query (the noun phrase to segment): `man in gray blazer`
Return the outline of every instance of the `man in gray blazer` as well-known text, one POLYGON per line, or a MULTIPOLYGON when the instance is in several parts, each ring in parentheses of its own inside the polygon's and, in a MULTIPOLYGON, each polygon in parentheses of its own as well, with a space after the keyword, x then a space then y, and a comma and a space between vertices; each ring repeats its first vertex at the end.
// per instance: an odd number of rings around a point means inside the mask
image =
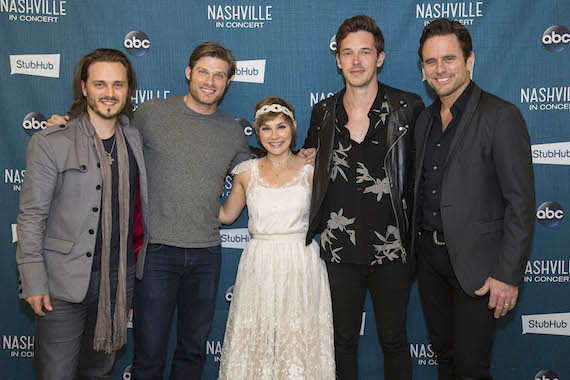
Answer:
POLYGON ((421 113, 416 122, 416 164, 414 225, 419 234, 416 244, 420 295, 430 337, 438 359, 440 380, 470 379, 475 380, 489 380, 492 348, 497 320, 515 307, 525 265, 530 252, 534 223, 534 183, 529 134, 521 114, 516 106, 482 90, 470 79, 474 58, 471 39, 466 28, 456 21, 438 19, 426 26, 420 40, 419 54, 428 82, 439 98, 421 113))
POLYGON ((30 304, 36 315, 35 355, 37 378, 43 380, 55 380, 81 378, 110 379, 116 351, 125 344, 128 315, 135 279, 135 259, 132 239, 135 202, 138 190, 141 197, 143 220, 147 220, 147 182, 140 133, 129 125, 133 107, 131 97, 136 87, 136 75, 127 57, 118 50, 98 49, 83 57, 76 66, 74 78, 75 100, 69 112, 71 120, 67 125, 54 126, 33 135, 26 152, 26 179, 22 189, 19 207, 17 261, 20 278, 20 297, 30 304))

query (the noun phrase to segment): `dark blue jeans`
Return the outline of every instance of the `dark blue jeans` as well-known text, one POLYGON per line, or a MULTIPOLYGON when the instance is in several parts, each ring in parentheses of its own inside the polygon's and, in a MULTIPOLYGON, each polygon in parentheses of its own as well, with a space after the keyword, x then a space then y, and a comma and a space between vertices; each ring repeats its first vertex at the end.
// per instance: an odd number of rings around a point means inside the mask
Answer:
POLYGON ((143 279, 136 282, 134 304, 134 331, 135 347, 132 374, 135 380, 157 380, 163 378, 164 369, 173 314, 176 307, 178 312, 177 337, 176 348, 172 364, 170 379, 200 379, 205 359, 205 345, 212 321, 215 308, 215 300, 219 279, 221 259, 221 246, 203 248, 182 248, 157 244, 149 244, 146 256, 143 279))

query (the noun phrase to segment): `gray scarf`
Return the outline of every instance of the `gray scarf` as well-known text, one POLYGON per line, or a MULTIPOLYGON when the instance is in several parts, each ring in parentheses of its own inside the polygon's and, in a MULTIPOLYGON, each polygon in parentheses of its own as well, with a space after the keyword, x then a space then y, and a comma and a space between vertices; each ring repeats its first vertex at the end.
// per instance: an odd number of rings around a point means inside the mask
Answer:
POLYGON ((127 145, 121 127, 117 126, 115 132, 119 181, 118 191, 119 205, 120 238, 119 267, 115 307, 113 319, 111 321, 110 280, 110 251, 112 228, 112 173, 107 154, 102 141, 96 133, 94 136, 95 146, 99 160, 103 186, 101 214, 102 238, 101 267, 101 275, 96 325, 94 334, 93 347, 95 351, 103 351, 108 354, 121 348, 127 342, 127 297, 126 286, 127 246, 129 223, 129 197, 130 193, 129 174, 129 163, 127 145))

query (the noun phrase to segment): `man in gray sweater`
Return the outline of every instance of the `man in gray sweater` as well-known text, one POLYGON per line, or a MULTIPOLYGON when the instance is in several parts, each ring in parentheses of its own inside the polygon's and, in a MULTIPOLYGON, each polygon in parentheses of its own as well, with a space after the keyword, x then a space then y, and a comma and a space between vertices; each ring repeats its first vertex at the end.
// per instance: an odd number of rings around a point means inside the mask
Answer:
POLYGON ((218 219, 219 205, 225 175, 237 164, 252 157, 242 130, 234 119, 217 108, 236 69, 236 62, 230 51, 218 43, 207 42, 198 46, 191 55, 186 74, 190 86, 187 95, 147 101, 137 109, 133 123, 143 136, 143 151, 147 168, 149 211, 148 246, 143 245, 138 255, 134 304, 134 325, 135 347, 132 375, 137 380, 162 379, 173 313, 177 309, 177 343, 169 379, 200 379, 205 357, 205 344, 213 317, 221 263, 221 244, 218 219))
POLYGON ((243 131, 234 119, 217 108, 217 104, 224 94, 236 67, 236 62, 230 51, 217 43, 207 42, 193 50, 185 75, 189 82, 189 93, 182 97, 171 97, 165 100, 155 99, 141 104, 135 114, 134 123, 143 136, 143 150, 147 166, 149 194, 149 244, 146 252, 142 248, 138 258, 134 316, 135 350, 132 373, 135 380, 162 379, 173 312, 178 309, 177 343, 171 370, 171 379, 200 379, 205 357, 205 344, 213 316, 221 262, 221 251, 218 215, 224 177, 233 166, 251 157, 243 131))

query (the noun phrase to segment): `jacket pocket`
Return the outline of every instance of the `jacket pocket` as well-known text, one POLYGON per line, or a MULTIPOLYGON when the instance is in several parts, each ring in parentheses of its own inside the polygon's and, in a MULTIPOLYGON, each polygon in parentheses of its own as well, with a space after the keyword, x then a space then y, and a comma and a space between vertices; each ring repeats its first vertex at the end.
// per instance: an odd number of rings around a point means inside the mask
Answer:
POLYGON ((493 233, 502 232, 504 227, 503 225, 504 223, 504 219, 499 219, 495 220, 482 222, 475 223, 475 230, 481 234, 488 234, 493 233))
POLYGON ((74 242, 64 240, 55 238, 45 237, 44 240, 44 249, 57 252, 63 254, 69 254, 74 244, 74 242))

